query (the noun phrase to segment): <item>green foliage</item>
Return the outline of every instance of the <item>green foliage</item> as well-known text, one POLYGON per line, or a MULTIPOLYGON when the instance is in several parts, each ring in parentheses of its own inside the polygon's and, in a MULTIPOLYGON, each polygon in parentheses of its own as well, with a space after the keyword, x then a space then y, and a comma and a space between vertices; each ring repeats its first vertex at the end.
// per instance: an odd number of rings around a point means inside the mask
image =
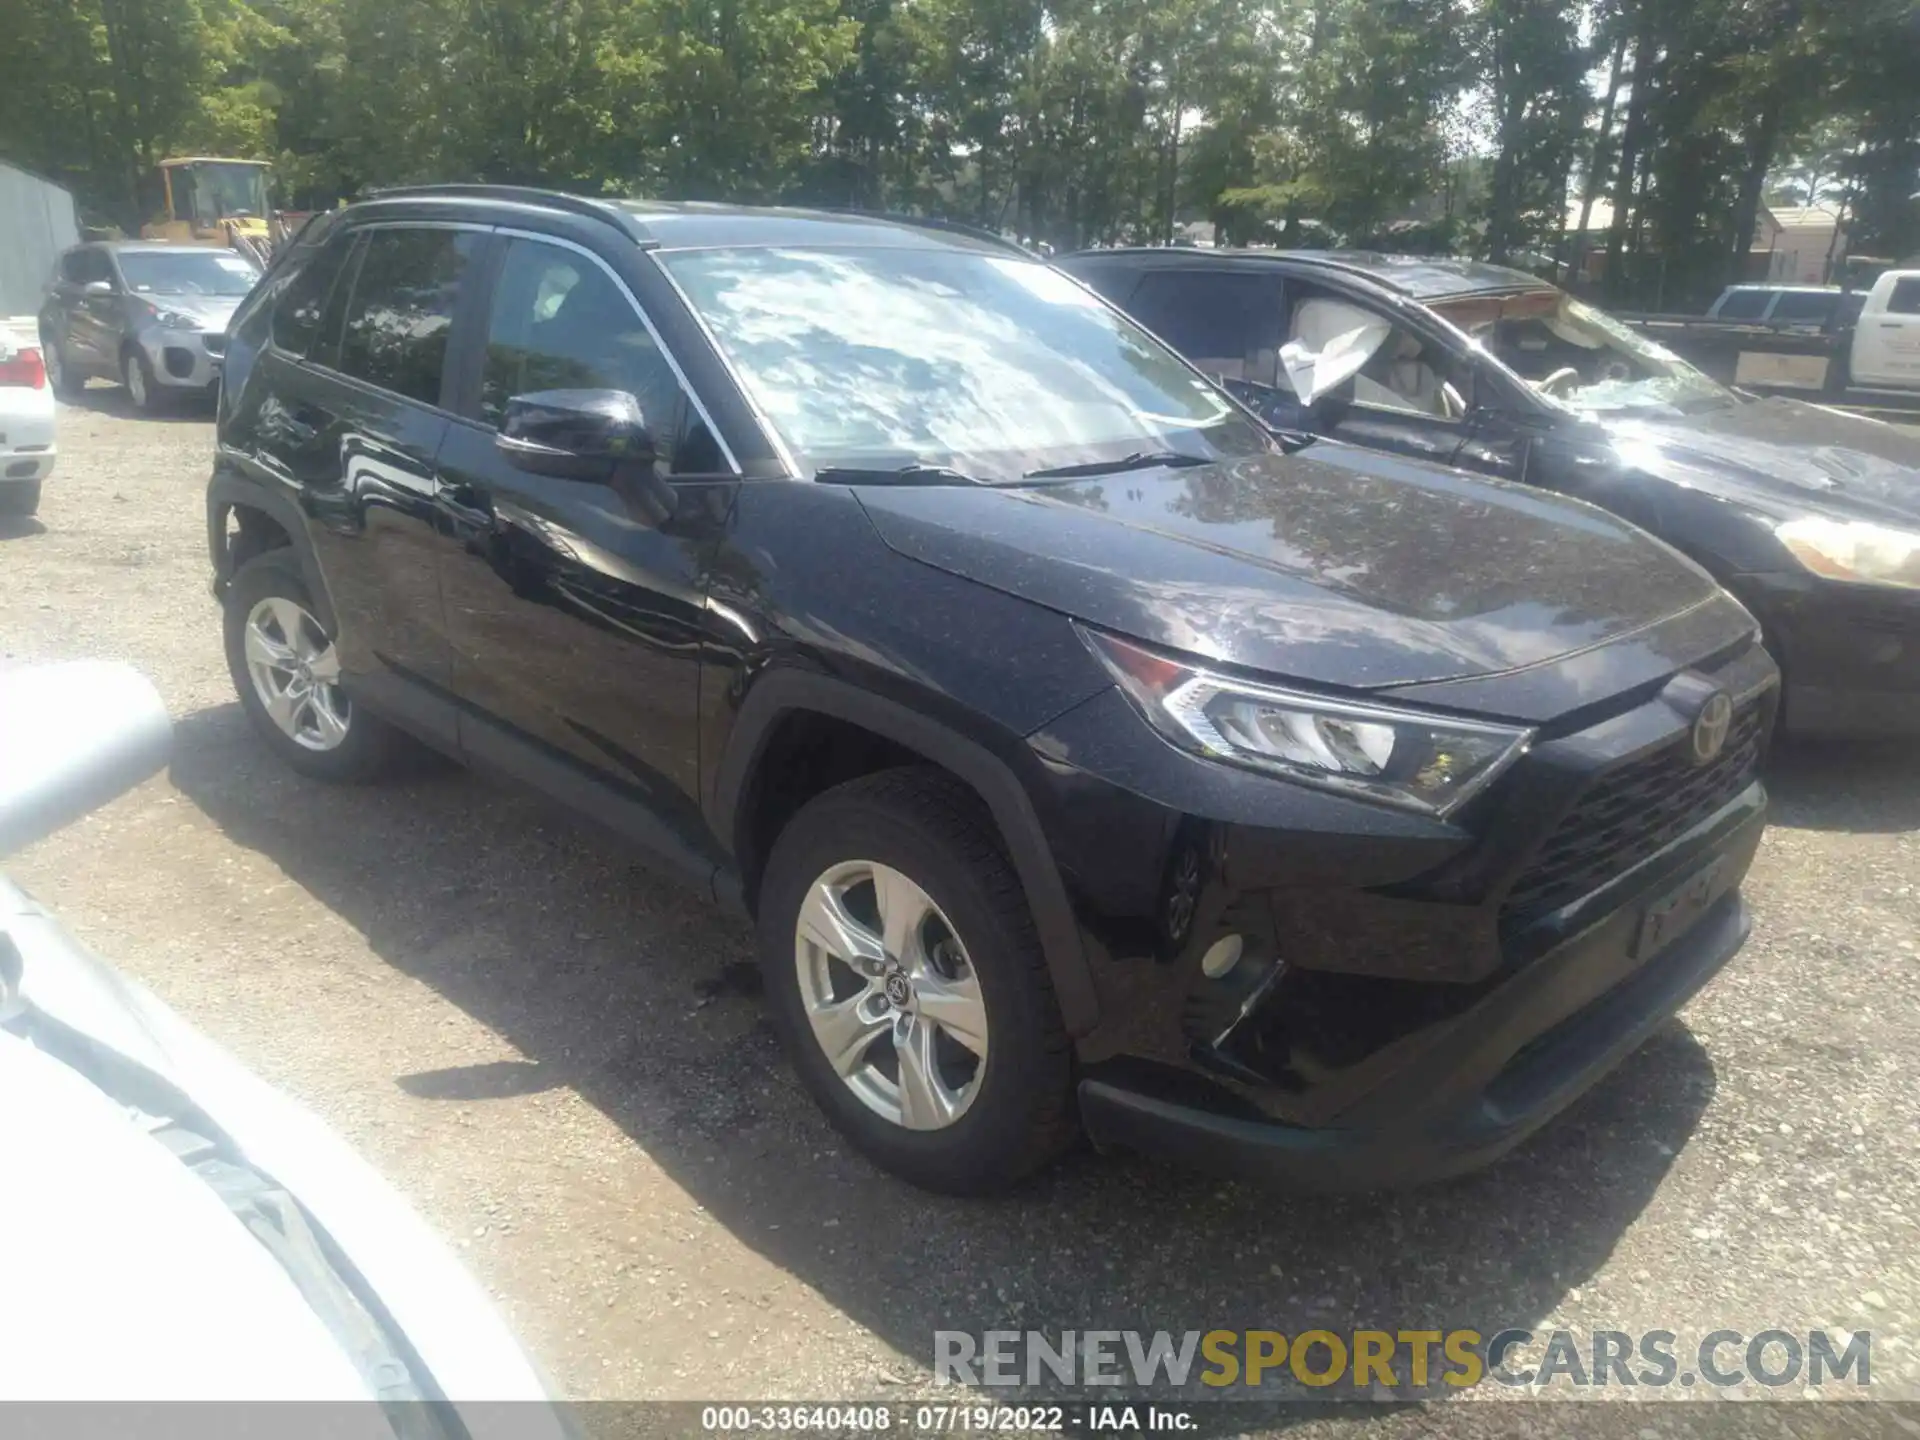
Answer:
POLYGON ((1616 202, 1609 287, 1620 301, 1681 305, 1737 274, 1766 195, 1844 206, 1862 244, 1903 255, 1919 249, 1920 25, 1914 0, 10 0, 9 42, 0 49, 0 154, 74 185, 90 217, 134 224, 153 161, 187 151, 273 160, 279 203, 305 209, 405 180, 488 180, 684 198, 777 201, 931 212, 1063 247, 1170 239, 1184 223, 1211 221, 1225 242, 1363 243, 1511 256, 1559 252, 1569 195, 1616 202))

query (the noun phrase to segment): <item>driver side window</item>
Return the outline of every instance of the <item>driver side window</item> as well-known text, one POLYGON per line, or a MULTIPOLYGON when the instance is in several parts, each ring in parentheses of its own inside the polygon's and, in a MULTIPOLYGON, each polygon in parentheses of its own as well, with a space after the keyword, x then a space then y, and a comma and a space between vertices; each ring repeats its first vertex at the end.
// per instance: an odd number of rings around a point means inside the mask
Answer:
POLYGON ((496 428, 503 424, 508 400, 514 396, 556 389, 612 389, 633 394, 653 434, 663 472, 671 474, 717 473, 726 469, 717 444, 682 392, 677 377, 641 316, 609 275, 592 259, 574 250, 516 237, 509 242, 492 295, 479 408, 481 421, 496 428))
POLYGON ((1304 399, 1316 403, 1329 398, 1360 409, 1455 422, 1463 420, 1473 403, 1472 369, 1436 342, 1428 340, 1382 310, 1307 284, 1290 287, 1280 358, 1281 382, 1304 399))

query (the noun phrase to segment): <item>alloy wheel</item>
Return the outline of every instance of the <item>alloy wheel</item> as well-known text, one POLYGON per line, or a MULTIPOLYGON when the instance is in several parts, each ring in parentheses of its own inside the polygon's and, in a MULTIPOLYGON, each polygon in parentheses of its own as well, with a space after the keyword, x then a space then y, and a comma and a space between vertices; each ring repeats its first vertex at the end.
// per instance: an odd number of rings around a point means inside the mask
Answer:
POLYGON ((324 752, 336 749, 347 737, 352 705, 339 686, 339 664, 336 651, 312 615, 291 598, 269 595, 254 606, 247 618, 244 635, 247 668, 257 696, 271 721, 287 736, 305 749, 324 752))
POLYGON ((872 861, 850 861, 835 866, 814 880, 800 908, 795 941, 800 996, 814 1039, 837 1075, 869 1110, 909 1130, 940 1130, 960 1120, 978 1095, 988 1059, 988 1020, 978 978, 958 935, 934 901, 905 873, 872 861))

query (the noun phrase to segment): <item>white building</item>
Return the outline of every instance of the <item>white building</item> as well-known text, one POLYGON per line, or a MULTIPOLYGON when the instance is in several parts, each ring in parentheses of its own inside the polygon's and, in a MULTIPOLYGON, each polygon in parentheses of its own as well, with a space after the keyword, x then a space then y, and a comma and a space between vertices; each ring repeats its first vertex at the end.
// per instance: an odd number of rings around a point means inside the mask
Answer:
POLYGON ((1825 285, 1831 281, 1832 269, 1846 254, 1846 235, 1835 213, 1821 206, 1764 206, 1759 215, 1749 256, 1747 280, 1785 284, 1825 285))

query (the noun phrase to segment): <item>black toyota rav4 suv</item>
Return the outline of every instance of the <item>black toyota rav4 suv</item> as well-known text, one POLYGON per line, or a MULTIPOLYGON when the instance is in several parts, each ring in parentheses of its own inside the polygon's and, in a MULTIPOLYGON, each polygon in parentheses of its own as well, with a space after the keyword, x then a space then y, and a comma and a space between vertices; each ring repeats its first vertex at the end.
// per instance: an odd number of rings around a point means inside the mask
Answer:
POLYGON ((837 1127, 877 1162, 928 1187, 986 1191, 1033 1171, 1084 1129, 1097 1142, 1320 1187, 1411 1181, 1484 1163, 1549 1118, 1638 1045, 1739 949, 1749 922, 1737 890, 1760 838, 1775 675, 1749 615, 1692 564, 1624 522, 1585 504, 1332 443, 1289 456, 1221 390, 1077 282, 988 237, 871 217, 590 200, 528 190, 436 187, 389 192, 318 222, 271 269, 230 330, 207 518, 233 680, 264 741, 306 775, 366 779, 411 738, 534 785, 756 916, 769 999, 803 1080, 837 1127))

